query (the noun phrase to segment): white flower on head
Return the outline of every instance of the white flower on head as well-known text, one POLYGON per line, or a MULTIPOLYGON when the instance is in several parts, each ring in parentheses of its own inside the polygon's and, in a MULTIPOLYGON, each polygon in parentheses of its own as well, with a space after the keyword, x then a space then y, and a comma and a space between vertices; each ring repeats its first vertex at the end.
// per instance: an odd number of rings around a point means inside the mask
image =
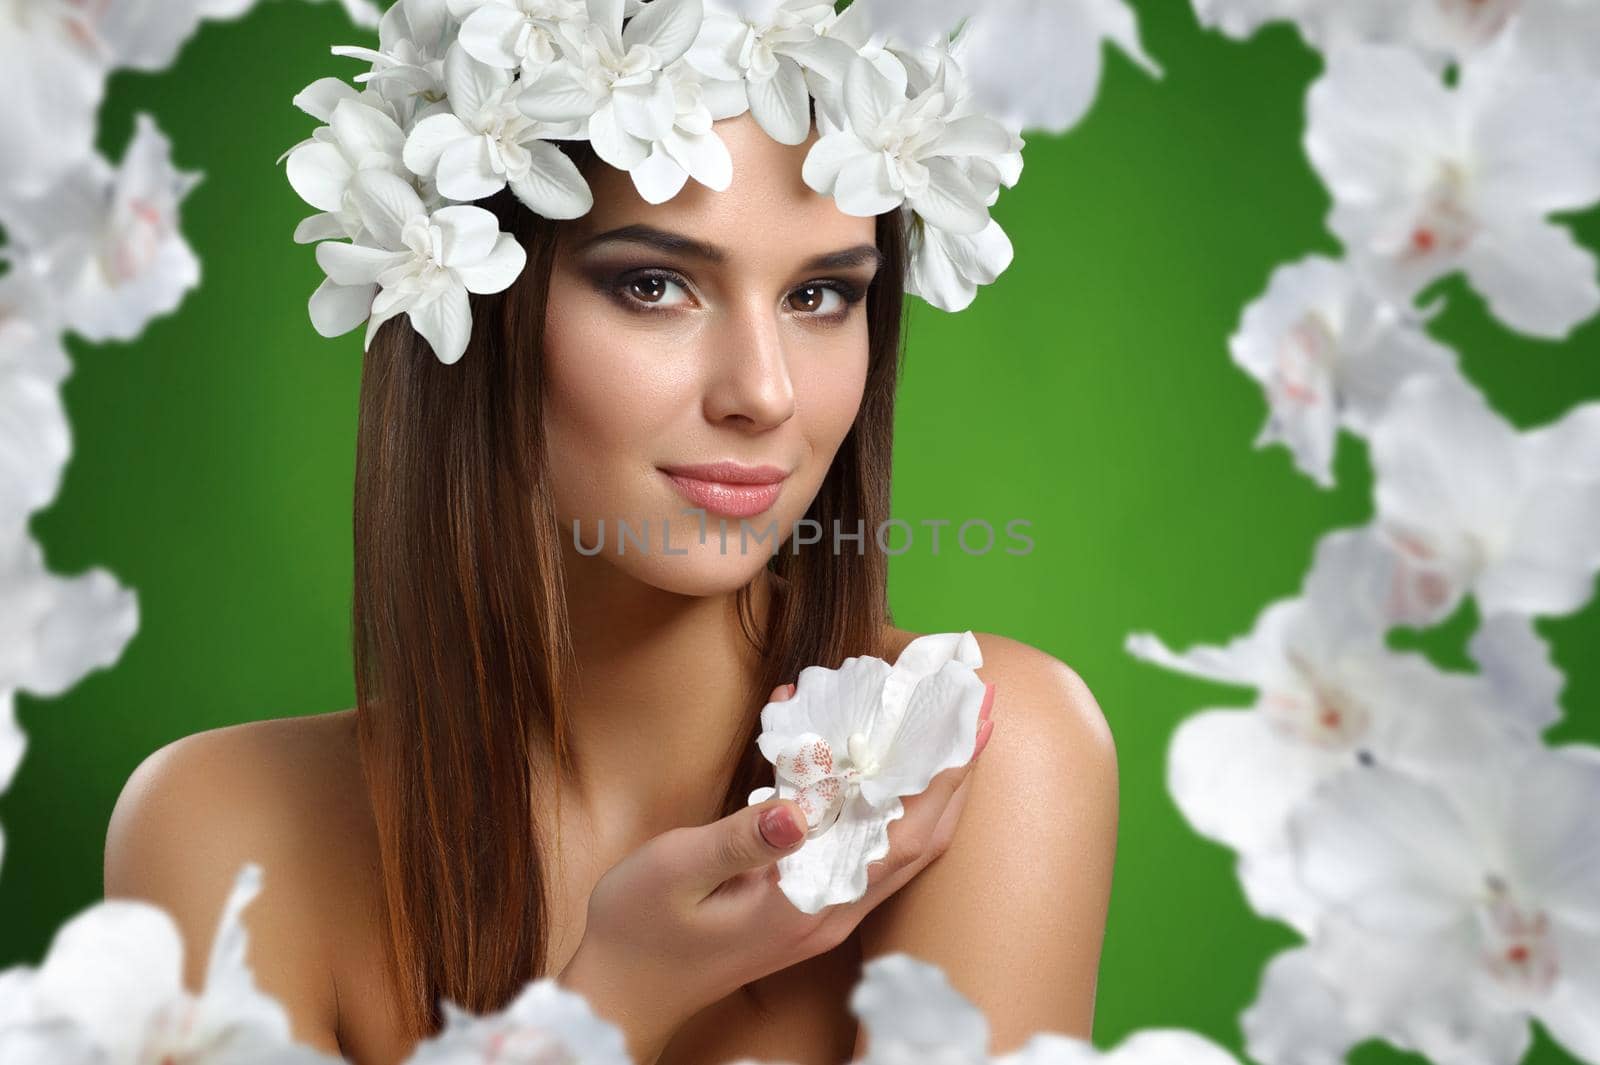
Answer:
POLYGON ((1310 93, 1306 149, 1335 200, 1328 225, 1347 247, 1352 262, 1376 277, 1403 302, 1432 282, 1460 269, 1505 325, 1531 335, 1560 339, 1600 308, 1595 256, 1577 244, 1570 230, 1547 221, 1547 214, 1586 207, 1600 200, 1600 79, 1535 69, 1513 61, 1509 40, 1463 65, 1459 86, 1449 87, 1413 53, 1393 46, 1353 46, 1336 50, 1310 93))
POLYGON ((1370 436, 1370 454, 1376 477, 1377 526, 1396 550, 1404 607, 1397 619, 1413 625, 1429 625, 1448 617, 1468 591, 1474 595, 1481 615, 1508 612, 1539 616, 1564 615, 1580 608, 1593 595, 1593 578, 1600 565, 1600 478, 1574 481, 1559 464, 1548 462, 1549 448, 1534 446, 1492 410, 1477 392, 1459 380, 1421 375, 1402 384, 1370 436))
POLYGON ((816 913, 825 906, 861 899, 867 890, 868 865, 888 854, 888 825, 904 814, 901 797, 921 793, 938 772, 968 763, 972 755, 986 686, 973 671, 982 665, 981 652, 971 632, 921 636, 906 646, 893 666, 873 656, 850 657, 836 670, 813 665, 800 671, 792 698, 767 704, 762 711, 761 753, 775 766, 776 787, 757 788, 748 798, 752 805, 776 796, 798 802, 808 819, 808 840, 799 850, 778 860, 780 889, 803 912, 816 913))
POLYGON ((171 312, 200 280, 200 264, 178 229, 179 207, 201 176, 176 170, 171 163, 169 142, 148 115, 136 117, 135 132, 118 169, 97 156, 74 170, 48 193, 48 208, 33 200, 0 204, 0 222, 54 289, 62 325, 92 341, 138 337, 152 319, 171 312))
POLYGON ((837 18, 832 4, 815 0, 710 0, 704 24, 686 60, 704 75, 719 80, 742 79, 752 116, 775 141, 795 146, 807 140, 812 124, 807 73, 841 82, 856 51, 844 42, 821 34, 837 18))
POLYGON ((292 187, 307 203, 323 212, 304 220, 296 230, 296 242, 307 243, 322 239, 357 237, 361 230, 360 218, 349 195, 351 179, 362 169, 379 169, 408 180, 413 176, 402 159, 406 136, 389 112, 350 91, 350 95, 337 100, 328 115, 329 125, 287 153, 287 175, 292 187))
POLYGON ((914 96, 907 96, 907 84, 897 84, 864 57, 853 60, 844 84, 843 101, 849 125, 824 135, 812 146, 803 166, 803 178, 813 190, 833 197, 846 214, 871 217, 907 204, 928 224, 956 235, 976 235, 989 225, 988 202, 995 188, 962 162, 974 156, 992 162, 1017 150, 1016 138, 1004 125, 989 117, 960 110, 967 102, 958 67, 947 53, 940 55, 935 80, 914 96))
POLYGON ((1600 800, 1600 761, 1594 748, 1549 748, 1532 742, 1486 747, 1470 773, 1427 782, 1379 766, 1329 781, 1293 819, 1292 832, 1301 878, 1333 910, 1311 942, 1318 970, 1343 1000, 1352 1024, 1436 1060, 1515 1061, 1527 1049, 1529 1015, 1538 1018, 1554 1038, 1580 1059, 1600 1058, 1600 1028, 1595 1025, 1593 1004, 1600 999, 1600 823, 1592 816, 1600 800))
POLYGON ((1454 352, 1428 337, 1416 316, 1380 297, 1347 265, 1318 255, 1275 269, 1265 294, 1245 310, 1239 329, 1229 341, 1233 360, 1266 388, 1270 414, 1254 443, 1257 448, 1281 441, 1290 449, 1296 467, 1325 488, 1333 485, 1332 464, 1340 427, 1364 435, 1382 412, 1397 383, 1415 373, 1454 374, 1457 361, 1454 352))
POLYGON ((457 37, 460 28, 451 16, 445 0, 399 0, 384 13, 379 28, 379 46, 376 50, 362 46, 334 46, 333 54, 364 60, 372 65, 368 71, 355 77, 355 82, 369 86, 390 102, 402 127, 408 129, 418 115, 440 101, 445 95, 443 64, 447 48, 457 37))
POLYGON ((522 83, 521 108, 531 118, 554 123, 578 121, 580 137, 586 135, 600 158, 614 167, 630 172, 641 195, 649 202, 663 202, 660 159, 646 166, 660 145, 672 137, 681 117, 675 78, 667 70, 688 51, 703 23, 701 0, 653 0, 625 22, 624 0, 587 0, 587 23, 563 27, 569 56, 522 83))
POLYGON ((317 259, 329 278, 313 297, 313 319, 340 333, 356 327, 371 311, 366 346, 387 319, 406 312, 415 330, 426 339, 441 362, 454 363, 463 354, 470 335, 471 317, 467 293, 496 293, 508 287, 523 269, 527 254, 514 237, 499 230, 497 218, 487 210, 469 205, 450 205, 430 213, 409 183, 380 170, 358 172, 350 191, 372 244, 327 242, 317 245, 317 259))
POLYGON ((550 219, 568 219, 584 215, 593 205, 592 193, 574 162, 554 144, 542 139, 546 126, 524 115, 515 104, 521 89, 509 72, 478 61, 458 43, 447 51, 444 68, 450 111, 429 116, 418 122, 404 142, 404 163, 413 173, 435 180, 441 195, 466 203, 490 196, 509 185, 518 199, 533 212, 550 219))
POLYGON ((473 1016, 445 998, 441 1003, 445 1027, 435 1036, 418 1044, 405 1065, 469 1065, 481 1062, 502 1062, 508 1065, 632 1065, 621 1031, 597 1016, 583 996, 560 987, 553 978, 530 982, 506 1008, 487 1016, 473 1016))
POLYGON ((203 991, 196 997, 183 988, 183 942, 170 916, 154 905, 130 900, 106 900, 77 915, 57 932, 46 958, 36 970, 14 969, 0 976, 0 983, 10 980, 11 1013, 0 1027, 0 1046, 14 1034, 33 1044, 79 1053, 86 1042, 97 1052, 94 1061, 132 1063, 269 1061, 277 1065, 331 1065, 339 1060, 293 1042, 288 1016, 277 1002, 257 990, 246 962, 247 939, 240 914, 261 888, 260 867, 243 866, 224 905, 209 957, 203 991))
POLYGON ((532 76, 561 57, 560 47, 561 25, 587 18, 583 0, 448 0, 450 13, 461 22, 459 44, 472 56, 485 64, 505 70, 521 70, 525 76, 532 76))

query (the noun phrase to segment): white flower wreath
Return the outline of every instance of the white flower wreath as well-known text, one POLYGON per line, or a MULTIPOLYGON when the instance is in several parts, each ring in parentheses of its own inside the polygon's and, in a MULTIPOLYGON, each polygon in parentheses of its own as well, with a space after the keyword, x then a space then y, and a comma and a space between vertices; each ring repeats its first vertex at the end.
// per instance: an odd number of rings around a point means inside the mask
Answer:
POLYGON ((335 78, 321 79, 296 97, 296 105, 327 124, 285 154, 290 184, 318 212, 296 228, 297 242, 320 242, 316 258, 328 276, 309 301, 313 325, 327 337, 367 324, 366 345, 386 320, 404 312, 441 361, 454 364, 465 351, 472 327, 468 293, 503 292, 526 266, 522 248, 477 201, 509 186, 521 204, 545 218, 570 219, 588 213, 594 197, 576 166, 555 142, 587 139, 600 159, 629 173, 647 203, 669 201, 691 179, 720 192, 732 182, 732 161, 712 123, 747 112, 781 144, 803 144, 815 119, 820 135, 804 160, 803 179, 849 214, 868 217, 900 209, 908 222, 908 291, 949 312, 963 309, 1010 264, 1012 245, 989 214, 1002 186, 1014 186, 1022 169, 1020 126, 986 114, 975 103, 960 62, 963 34, 917 45, 873 29, 859 0, 842 13, 817 0, 401 0, 383 16, 378 49, 339 47, 333 52, 369 61, 359 90, 335 78))

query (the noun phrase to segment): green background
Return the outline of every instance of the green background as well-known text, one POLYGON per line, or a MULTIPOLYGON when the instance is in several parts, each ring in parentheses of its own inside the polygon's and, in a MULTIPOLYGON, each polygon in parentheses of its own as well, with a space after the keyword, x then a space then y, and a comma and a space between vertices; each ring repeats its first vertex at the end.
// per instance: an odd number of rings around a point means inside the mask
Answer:
MULTIPOLYGON (((899 516, 1033 520, 1034 551, 1026 556, 928 553, 925 537, 892 564, 892 602, 898 624, 917 631, 988 630, 1030 642, 1076 667, 1097 695, 1118 741, 1122 788, 1121 836, 1098 1001, 1096 1042, 1106 1047, 1139 1027, 1194 1028, 1239 1051, 1238 1012, 1253 1000, 1263 963, 1297 937, 1247 911, 1225 850, 1190 832, 1164 790, 1164 747, 1178 721, 1206 705, 1247 705, 1249 696, 1138 664, 1120 649, 1128 630, 1152 628, 1179 647, 1245 633, 1263 604, 1296 591, 1319 533, 1369 519, 1371 478, 1360 441, 1342 440, 1333 492, 1295 473, 1283 448, 1252 449, 1265 409, 1260 388, 1228 361, 1225 341, 1275 265, 1338 247, 1321 225, 1328 199, 1301 152, 1304 92, 1321 62, 1282 26, 1241 45, 1199 28, 1187 2, 1137 0, 1147 47, 1167 72, 1154 82, 1116 53, 1091 116, 1066 138, 1031 137, 1024 180, 995 209, 1017 247, 1017 263, 966 312, 951 317, 913 299, 908 368, 899 409, 894 511, 899 516)), ((121 785, 142 757, 175 737, 229 723, 342 709, 354 703, 349 654, 350 510, 361 332, 330 341, 314 334, 303 306, 322 274, 290 232, 307 212, 273 161, 315 126, 289 99, 316 77, 361 69, 328 53, 329 44, 365 41, 334 4, 269 2, 240 22, 207 24, 168 73, 115 75, 102 116, 102 150, 119 159, 138 110, 149 110, 172 137, 179 166, 208 174, 184 208, 183 228, 205 264, 202 287, 133 345, 71 345, 77 369, 64 388, 77 442, 59 500, 32 523, 57 573, 103 564, 138 592, 143 622, 120 662, 56 700, 18 699, 30 749, 0 812, 8 842, 0 886, 0 966, 40 958, 55 927, 99 897, 103 831, 121 785)), ((1460 349, 1467 372, 1517 425, 1539 424, 1600 393, 1600 322, 1559 345, 1511 336, 1458 281, 1444 283, 1450 302, 1433 333, 1460 349)), ((1569 677, 1566 720, 1551 739, 1600 741, 1600 663, 1582 652, 1600 645, 1600 610, 1539 623, 1569 677)), ((1420 642, 1446 665, 1466 665, 1461 646, 1474 625, 1470 605, 1420 642)), ((1600 210, 1576 218, 1583 242, 1600 248, 1600 210)), ((1531 1062, 1571 1062, 1541 1031, 1531 1062)), ((1355 1055, 1361 1064, 1411 1060, 1374 1044, 1355 1055)))

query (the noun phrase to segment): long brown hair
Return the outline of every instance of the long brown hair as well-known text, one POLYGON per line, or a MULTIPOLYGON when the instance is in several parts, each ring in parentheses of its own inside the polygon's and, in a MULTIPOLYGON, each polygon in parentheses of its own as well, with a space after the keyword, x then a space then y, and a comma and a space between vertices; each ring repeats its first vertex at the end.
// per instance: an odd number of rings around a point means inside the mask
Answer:
MULTIPOLYGON (((365 356, 360 394, 354 502, 353 644, 360 751, 378 833, 390 969, 400 1025, 411 1040, 438 1030, 441 996, 479 1014, 504 1007, 529 980, 541 977, 548 944, 546 881, 531 769, 540 750, 567 765, 564 701, 574 670, 558 530, 549 488, 541 417, 544 322, 560 224, 535 216, 506 191, 484 202, 528 252, 528 266, 505 294, 474 298, 474 329, 462 360, 443 366, 403 319, 384 324, 365 356)), ((768 563, 779 578, 765 631, 759 631, 748 585, 737 593, 740 624, 765 669, 748 694, 750 726, 723 800, 723 817, 744 806, 748 792, 773 778, 756 745, 760 710, 771 690, 811 664, 838 666, 848 655, 881 654, 887 607, 887 561, 871 539, 889 514, 893 403, 904 347, 902 310, 907 240, 898 211, 877 221, 877 242, 887 259, 867 295, 869 366, 860 411, 806 516, 824 529, 820 542, 799 550, 786 542, 768 563), (832 551, 834 521, 843 533, 864 532, 864 550, 832 551)), ((598 164, 587 142, 562 143, 585 172, 598 164)))

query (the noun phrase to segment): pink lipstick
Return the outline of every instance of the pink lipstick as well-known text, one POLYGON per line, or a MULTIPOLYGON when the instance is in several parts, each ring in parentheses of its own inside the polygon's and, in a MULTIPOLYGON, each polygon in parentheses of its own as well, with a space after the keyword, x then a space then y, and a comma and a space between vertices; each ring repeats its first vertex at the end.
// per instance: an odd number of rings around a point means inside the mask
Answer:
POLYGON ((768 509, 777 500, 788 474, 777 466, 747 466, 730 461, 705 464, 664 467, 660 469, 683 496, 696 506, 710 513, 737 518, 752 517, 768 509))

